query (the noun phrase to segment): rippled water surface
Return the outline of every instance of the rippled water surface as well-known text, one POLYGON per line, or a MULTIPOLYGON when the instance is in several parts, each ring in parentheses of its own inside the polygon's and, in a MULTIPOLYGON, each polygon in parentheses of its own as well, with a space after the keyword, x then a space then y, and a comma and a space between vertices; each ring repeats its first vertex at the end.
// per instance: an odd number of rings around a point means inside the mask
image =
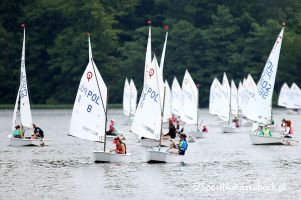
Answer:
MULTIPOLYGON (((95 164, 92 159, 92 152, 103 148, 102 144, 86 141, 76 138, 67 136, 71 114, 71 110, 33 110, 32 114, 35 121, 45 132, 47 137, 53 139, 52 145, 43 147, 9 147, 7 135, 10 131, 12 115, 12 110, 0 110, 0 199, 115 199, 119 198, 143 200, 152 199, 249 199, 301 199, 301 144, 294 146, 255 146, 250 143, 248 132, 225 134, 220 133, 217 118, 208 115, 208 110, 200 110, 200 116, 209 127, 209 132, 205 138, 189 144, 189 148, 186 155, 184 163, 158 164, 148 164, 144 162, 146 148, 140 147, 134 135, 129 135, 126 142, 128 150, 132 155, 127 163, 117 164, 95 164)), ((301 115, 288 115, 285 110, 276 110, 274 113, 276 122, 280 122, 283 117, 291 118, 297 139, 301 140, 301 115)), ((130 123, 127 118, 123 116, 121 110, 110 110, 109 119, 114 117, 120 130, 129 131, 130 123)), ((113 148, 113 144, 109 143, 108 148, 113 148)))

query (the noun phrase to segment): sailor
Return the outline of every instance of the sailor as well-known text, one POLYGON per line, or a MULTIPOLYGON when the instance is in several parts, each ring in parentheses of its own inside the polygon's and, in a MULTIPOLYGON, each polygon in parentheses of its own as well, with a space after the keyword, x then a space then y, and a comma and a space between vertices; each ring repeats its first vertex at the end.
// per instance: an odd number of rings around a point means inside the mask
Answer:
POLYGON ((172 144, 172 147, 176 149, 176 150, 171 152, 171 153, 175 153, 181 155, 185 155, 185 153, 188 147, 188 143, 186 139, 187 137, 185 133, 181 133, 179 144, 175 145, 174 141, 172 144))
POLYGON ((179 135, 180 134, 184 131, 184 127, 181 125, 180 124, 180 120, 177 120, 176 123, 176 131, 179 135))
POLYGON ((13 137, 16 138, 22 138, 23 136, 20 125, 17 125, 15 128, 14 132, 13 130, 13 137))
POLYGON ((174 139, 176 138, 176 134, 177 132, 175 127, 172 121, 173 120, 169 120, 169 132, 162 137, 162 139, 168 140, 169 139, 174 139))
POLYGON ((240 127, 239 120, 236 116, 233 120, 234 124, 235 124, 235 128, 239 128, 240 127))
POLYGON ((269 128, 270 128, 270 126, 266 126, 262 128, 262 130, 263 136, 267 137, 271 137, 272 135, 272 134, 269 128))
POLYGON ((44 138, 44 133, 42 129, 38 127, 34 124, 33 123, 34 133, 32 136, 32 139, 40 138, 44 138))
POLYGON ((178 118, 174 115, 176 114, 172 114, 172 117, 169 119, 173 122, 171 123, 176 123, 177 119, 178 118))
POLYGON ((208 132, 208 127, 207 129, 206 124, 203 124, 202 128, 203 126, 202 131, 203 132, 208 132))
POLYGON ((111 135, 116 136, 117 134, 117 132, 115 124, 115 120, 113 119, 111 119, 109 127, 109 129, 106 133, 106 135, 111 135))
POLYGON ((285 136, 283 137, 288 138, 292 138, 293 136, 293 130, 291 125, 291 121, 289 120, 285 120, 284 125, 285 129, 284 134, 285 136))
POLYGON ((128 153, 126 151, 126 147, 125 143, 123 143, 119 137, 115 137, 117 138, 114 138, 113 142, 116 146, 115 150, 111 150, 111 152, 114 152, 118 154, 124 154, 128 153))

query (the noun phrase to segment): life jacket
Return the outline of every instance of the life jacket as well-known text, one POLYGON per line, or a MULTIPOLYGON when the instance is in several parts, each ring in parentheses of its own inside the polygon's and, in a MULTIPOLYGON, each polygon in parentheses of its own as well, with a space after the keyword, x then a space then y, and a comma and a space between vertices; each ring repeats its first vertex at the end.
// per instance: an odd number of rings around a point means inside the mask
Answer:
POLYGON ((182 140, 181 142, 180 140, 179 146, 179 150, 182 151, 186 151, 188 147, 188 144, 186 140, 182 140))
POLYGON ((263 128, 262 133, 263 131, 264 136, 271 136, 270 130, 267 128, 263 128))
POLYGON ((109 130, 113 133, 117 131, 116 130, 114 124, 110 124, 109 130))

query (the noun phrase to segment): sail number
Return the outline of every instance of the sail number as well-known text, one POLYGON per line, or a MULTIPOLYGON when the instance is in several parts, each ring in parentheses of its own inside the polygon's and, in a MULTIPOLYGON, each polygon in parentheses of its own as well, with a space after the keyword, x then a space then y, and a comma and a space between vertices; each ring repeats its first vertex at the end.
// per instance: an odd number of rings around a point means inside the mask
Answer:
POLYGON ((155 102, 159 102, 158 99, 159 94, 150 87, 147 85, 145 85, 144 90, 142 101, 140 101, 139 106, 142 108, 144 104, 144 102, 147 96, 151 96, 149 97, 155 101, 155 102))
POLYGON ((272 86, 269 82, 273 74, 273 63, 270 61, 268 61, 259 83, 259 96, 261 96, 265 100, 271 91, 272 86))
MULTIPOLYGON (((98 105, 100 105, 99 102, 101 101, 100 96, 94 93, 82 84, 81 84, 79 88, 79 91, 85 94, 83 95, 91 101, 98 105)), ((81 99, 77 100, 80 101, 80 100, 81 99)))
POLYGON ((192 95, 189 91, 185 90, 183 90, 184 96, 190 100, 192 101, 192 95))
POLYGON ((261 81, 260 84, 259 94, 263 99, 267 99, 265 98, 269 95, 271 87, 271 83, 270 85, 267 81, 261 81))
POLYGON ((90 105, 88 105, 87 110, 87 112, 91 112, 92 108, 92 106, 90 105))

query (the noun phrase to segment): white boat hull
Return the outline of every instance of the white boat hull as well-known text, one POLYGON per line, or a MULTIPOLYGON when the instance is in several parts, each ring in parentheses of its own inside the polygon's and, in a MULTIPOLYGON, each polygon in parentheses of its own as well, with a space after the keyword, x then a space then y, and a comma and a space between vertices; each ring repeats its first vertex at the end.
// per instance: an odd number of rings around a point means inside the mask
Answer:
MULTIPOLYGON (((144 147, 157 147, 159 146, 159 142, 158 140, 148 139, 141 139, 140 141, 140 145, 144 147)), ((162 140, 161 142, 161 146, 169 147, 171 145, 171 141, 169 140, 162 140)))
POLYGON ((18 147, 23 146, 48 146, 50 144, 51 140, 49 139, 36 139, 14 138, 13 136, 9 136, 10 144, 10 146, 18 147))
POLYGON ((146 162, 151 163, 166 163, 179 162, 183 162, 184 156, 182 155, 175 154, 166 152, 158 151, 147 151, 146 154, 146 162))
POLYGON ((103 163, 117 163, 126 162, 130 154, 119 154, 107 152, 100 151, 98 152, 93 152, 94 157, 94 161, 98 163, 98 162, 103 163))
POLYGON ((257 145, 295 145, 299 142, 292 138, 288 138, 273 136, 263 136, 252 134, 250 134, 250 139, 252 143, 252 144, 257 145))
POLYGON ((253 123, 252 121, 243 120, 241 123, 241 127, 252 127, 253 123))
POLYGON ((227 126, 223 126, 221 129, 221 132, 224 133, 237 133, 241 132, 241 128, 231 127, 227 126))
POLYGON ((257 145, 272 144, 276 144, 280 145, 284 143, 282 143, 283 138, 282 137, 278 137, 272 136, 273 137, 265 136, 261 136, 253 134, 250 134, 250 139, 252 144, 257 145))
POLYGON ((205 133, 201 131, 197 130, 191 130, 193 131, 188 131, 188 136, 191 137, 196 138, 200 138, 204 137, 205 133))
POLYGON ((107 141, 113 141, 114 139, 114 138, 118 137, 122 140, 126 140, 126 138, 122 135, 123 136, 119 135, 115 136, 111 135, 107 135, 106 138, 107 141))

